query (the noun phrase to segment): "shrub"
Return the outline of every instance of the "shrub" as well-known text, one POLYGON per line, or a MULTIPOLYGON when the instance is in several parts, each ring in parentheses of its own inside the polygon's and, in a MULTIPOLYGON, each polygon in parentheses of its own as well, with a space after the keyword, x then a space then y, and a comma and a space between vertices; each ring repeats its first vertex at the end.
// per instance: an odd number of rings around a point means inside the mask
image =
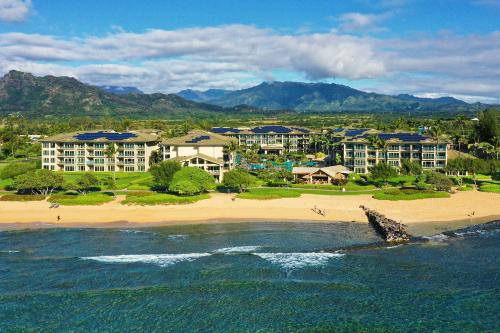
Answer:
POLYGON ((175 174, 180 170, 181 170, 181 166, 179 162, 175 161, 163 161, 165 162, 158 163, 151 166, 150 171, 154 179, 155 184, 161 188, 168 189, 171 182, 175 174))
POLYGON ((255 177, 251 175, 247 172, 241 169, 235 169, 225 173, 223 180, 223 185, 229 188, 238 190, 239 192, 243 192, 249 187, 255 183, 255 177))
POLYGON ((384 162, 380 162, 374 166, 370 168, 371 176, 375 181, 381 181, 386 185, 389 179, 397 176, 397 171, 395 168, 384 162))
POLYGON ((11 163, 5 166, 0 172, 0 179, 13 179, 18 176, 34 170, 36 169, 36 165, 33 163, 23 163, 17 162, 19 163, 11 163))
POLYGON ((185 195, 187 194, 190 195, 208 191, 215 188, 215 180, 210 174, 203 170, 199 168, 195 167, 185 167, 175 173, 170 184, 169 189, 172 192, 185 195))
POLYGON ((9 195, 4 195, 0 197, 0 201, 41 201, 45 199, 45 195, 29 195, 11 194, 7 194, 9 195))
POLYGON ((14 183, 14 187, 21 193, 28 193, 46 195, 50 194, 56 189, 62 187, 64 182, 64 178, 59 174, 53 171, 48 170, 44 169, 40 169, 35 171, 33 170, 21 175, 16 177, 14 183))
POLYGON ((441 191, 448 191, 450 190, 452 185, 453 185, 452 181, 445 175, 440 173, 434 172, 427 174, 427 183, 433 185, 436 190, 441 191))
POLYGON ((422 167, 420 163, 415 161, 411 161, 407 159, 402 159, 401 164, 400 172, 405 175, 413 175, 417 176, 421 174, 422 172, 422 167))

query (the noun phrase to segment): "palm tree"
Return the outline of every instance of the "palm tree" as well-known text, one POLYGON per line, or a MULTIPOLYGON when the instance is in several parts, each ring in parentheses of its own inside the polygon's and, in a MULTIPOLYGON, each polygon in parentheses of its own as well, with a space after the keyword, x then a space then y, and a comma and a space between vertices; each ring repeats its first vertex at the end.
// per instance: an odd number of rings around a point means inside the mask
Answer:
POLYGON ((389 143, 387 140, 381 139, 379 137, 378 143, 377 141, 378 147, 378 148, 382 150, 384 156, 384 160, 386 164, 387 163, 388 157, 388 151, 389 143))
POLYGON ((116 161, 115 157, 117 152, 117 149, 114 143, 109 143, 111 144, 108 144, 106 149, 105 149, 104 153, 108 160, 108 167, 110 163, 111 162, 112 162, 113 168, 113 181, 116 181, 116 161))
POLYGON ((493 144, 496 157, 497 161, 499 159, 500 151, 500 137, 497 136, 493 138, 492 141, 493 144))

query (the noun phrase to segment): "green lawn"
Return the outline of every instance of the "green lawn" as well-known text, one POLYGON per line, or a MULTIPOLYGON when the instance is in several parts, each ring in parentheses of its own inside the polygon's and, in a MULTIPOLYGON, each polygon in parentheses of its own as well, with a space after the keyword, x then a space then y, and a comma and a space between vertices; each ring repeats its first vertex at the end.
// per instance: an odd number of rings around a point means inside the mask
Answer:
POLYGON ((57 203, 61 205, 69 206, 78 205, 100 205, 109 202, 113 201, 115 198, 112 193, 102 192, 93 192, 85 195, 79 194, 55 194, 49 197, 48 201, 57 203))
MULTIPOLYGON (((326 184, 292 184, 293 189, 294 188, 310 189, 331 190, 335 190, 340 191, 341 189, 342 188, 336 185, 326 184)), ((356 182, 350 181, 344 186, 343 187, 348 191, 371 190, 376 189, 375 185, 369 184, 360 184, 356 182)))
POLYGON ((325 190, 305 189, 300 189, 296 190, 298 191, 302 194, 325 195, 336 196, 355 195, 372 194, 379 192, 381 191, 377 189, 360 190, 352 191, 348 190, 344 192, 336 190, 335 191, 329 190, 325 190))
POLYGON ((40 201, 45 200, 45 196, 41 195, 31 195, 9 194, 5 194, 0 197, 0 201, 40 201))
POLYGON ((446 198, 450 197, 450 194, 446 192, 441 192, 428 190, 406 189, 390 189, 392 190, 381 191, 374 194, 373 197, 374 199, 383 200, 389 200, 393 201, 404 200, 415 200, 429 198, 446 198))
MULTIPOLYGON (((148 172, 116 172, 115 176, 116 178, 116 189, 149 190, 153 185, 153 179, 152 175, 148 172)), ((84 172, 66 172, 62 173, 65 181, 70 182, 74 182, 84 174, 84 172)), ((95 176, 103 183, 105 179, 109 177, 113 177, 113 172, 96 172, 91 174, 95 176)), ((105 190, 109 190, 109 188, 101 184, 100 187, 105 190)))
POLYGON ((483 181, 479 182, 479 190, 483 192, 487 192, 500 193, 500 181, 496 181, 492 180, 490 181, 483 181))
POLYGON ((201 200, 210 198, 209 194, 202 194, 190 196, 179 196, 171 194, 150 192, 137 192, 133 193, 127 193, 126 199, 121 204, 136 205, 159 205, 188 204, 196 202, 201 200))
POLYGON ((300 197, 302 191, 298 190, 282 188, 253 188, 245 192, 237 194, 237 198, 246 199, 269 200, 273 199, 288 198, 293 198, 300 197))
POLYGON ((0 179, 0 190, 4 190, 9 186, 13 184, 13 180, 11 179, 0 179))

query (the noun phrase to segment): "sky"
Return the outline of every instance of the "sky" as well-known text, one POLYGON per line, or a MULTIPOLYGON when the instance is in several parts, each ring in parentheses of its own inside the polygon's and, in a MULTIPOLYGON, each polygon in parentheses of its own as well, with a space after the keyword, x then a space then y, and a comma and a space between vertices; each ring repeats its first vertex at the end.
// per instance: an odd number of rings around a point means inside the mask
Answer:
POLYGON ((57 0, 0 0, 0 75, 14 69, 41 75, 71 76, 93 85, 135 86, 144 91, 170 93, 189 88, 203 90, 212 88, 241 89, 256 85, 263 81, 292 81, 337 83, 368 91, 389 94, 407 93, 425 97, 453 96, 471 102, 500 103, 500 0, 233 0, 91 0, 79 1, 57 0))

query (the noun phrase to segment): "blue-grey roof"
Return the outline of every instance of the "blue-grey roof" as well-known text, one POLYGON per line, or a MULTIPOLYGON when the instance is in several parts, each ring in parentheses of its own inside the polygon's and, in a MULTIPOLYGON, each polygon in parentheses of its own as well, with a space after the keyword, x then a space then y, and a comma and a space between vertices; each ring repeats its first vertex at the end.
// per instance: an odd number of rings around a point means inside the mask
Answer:
POLYGON ((259 134, 274 133, 285 134, 295 132, 302 133, 306 134, 311 132, 309 129, 298 127, 290 127, 278 125, 263 125, 265 126, 260 126, 252 128, 248 130, 243 130, 234 128, 226 127, 215 127, 210 130, 214 133, 223 134, 233 133, 232 134, 242 133, 246 133, 253 134, 251 133, 259 134))
POLYGON ((211 130, 211 132, 219 134, 226 133, 238 133, 242 131, 240 130, 235 128, 227 127, 213 127, 211 130))
POLYGON ((75 139, 82 141, 90 141, 100 139, 105 139, 111 141, 119 141, 137 137, 138 136, 134 133, 126 132, 109 132, 100 131, 96 132, 91 132, 81 133, 74 136, 75 139))

